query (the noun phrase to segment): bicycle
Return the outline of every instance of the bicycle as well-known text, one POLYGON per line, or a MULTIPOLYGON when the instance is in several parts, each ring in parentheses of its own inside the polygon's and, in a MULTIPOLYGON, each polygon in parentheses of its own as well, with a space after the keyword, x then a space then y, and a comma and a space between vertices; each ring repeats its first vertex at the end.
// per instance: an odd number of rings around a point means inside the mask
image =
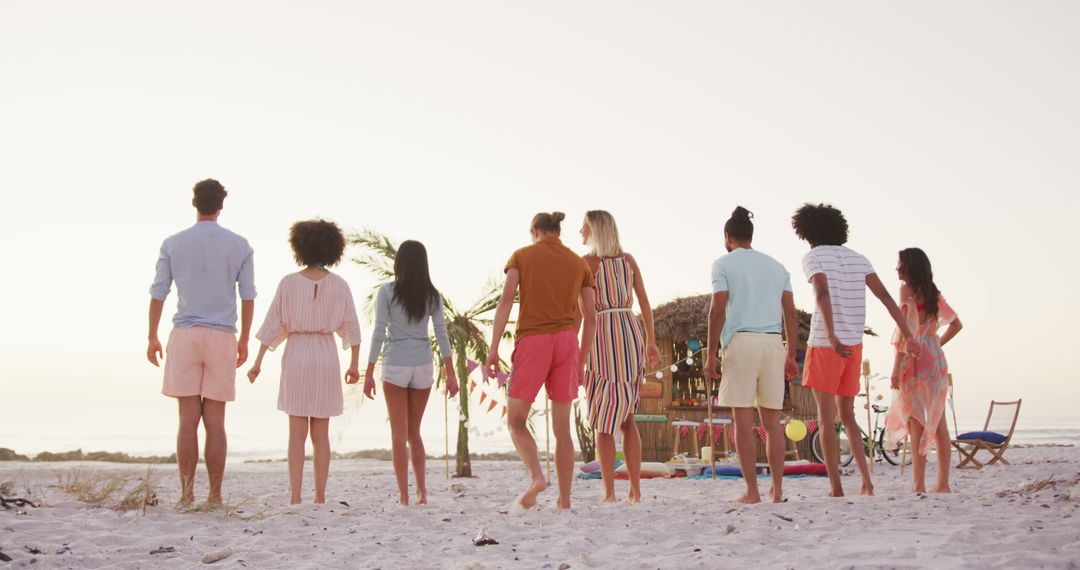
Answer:
MULTIPOLYGON (((871 439, 860 426, 860 435, 864 451, 875 463, 879 457, 892 465, 897 466, 903 461, 904 465, 910 465, 913 459, 909 449, 907 453, 903 453, 908 441, 902 441, 895 450, 885 450, 885 429, 880 420, 881 415, 887 413, 889 407, 872 404, 871 407, 874 413, 874 422, 871 439)), ((851 442, 842 423, 837 423, 836 430, 840 450, 839 465, 846 468, 854 459, 851 442)), ((821 439, 822 427, 816 426, 811 441, 811 452, 816 461, 820 463, 825 462, 821 439)))

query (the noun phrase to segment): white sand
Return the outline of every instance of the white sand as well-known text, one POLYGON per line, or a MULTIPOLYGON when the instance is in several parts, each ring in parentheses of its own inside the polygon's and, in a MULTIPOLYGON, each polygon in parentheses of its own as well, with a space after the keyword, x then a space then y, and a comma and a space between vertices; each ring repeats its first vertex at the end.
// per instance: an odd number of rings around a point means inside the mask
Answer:
MULTIPOLYGON (((155 467, 155 477, 165 504, 147 511, 123 513, 80 505, 55 487, 57 470, 129 475, 133 481, 146 473, 146 467, 91 464, 0 463, 0 481, 16 481, 15 494, 45 501, 47 508, 28 508, 25 515, 0 510, 0 550, 15 559, 11 567, 69 567, 125 568, 194 567, 209 552, 231 547, 234 554, 212 566, 227 568, 554 568, 714 568, 718 567, 815 568, 859 567, 1074 568, 1080 566, 1080 448, 1010 449, 1013 465, 954 472, 954 496, 915 496, 894 466, 880 465, 875 469, 878 497, 825 498, 827 483, 823 478, 791 479, 785 484, 790 501, 779 505, 740 506, 731 502, 743 491, 741 481, 646 480, 644 505, 598 506, 599 481, 575 482, 571 512, 553 510, 554 490, 541 495, 541 510, 518 515, 500 513, 525 484, 525 474, 516 462, 474 463, 477 479, 446 481, 441 462, 429 464, 431 506, 397 508, 391 465, 376 461, 337 461, 331 466, 330 504, 292 509, 286 505, 287 476, 284 463, 229 465, 225 492, 231 501, 249 501, 235 513, 176 514, 169 505, 177 498, 174 467, 155 467), (476 547, 471 540, 482 526, 500 545, 476 547), (1024 487, 1052 476, 1059 483, 1034 493, 1024 487), (175 553, 148 554, 161 546, 174 547, 175 553), (31 555, 24 547, 36 548, 47 554, 31 555), (462 492, 449 490, 448 484, 461 484, 462 492), (54 554, 66 545, 71 553, 54 554)), ((851 472, 845 479, 846 490, 858 491, 858 476, 851 472)), ((205 472, 200 465, 199 491, 205 494, 205 472)), ((618 482, 617 492, 625 494, 626 482, 618 482)))

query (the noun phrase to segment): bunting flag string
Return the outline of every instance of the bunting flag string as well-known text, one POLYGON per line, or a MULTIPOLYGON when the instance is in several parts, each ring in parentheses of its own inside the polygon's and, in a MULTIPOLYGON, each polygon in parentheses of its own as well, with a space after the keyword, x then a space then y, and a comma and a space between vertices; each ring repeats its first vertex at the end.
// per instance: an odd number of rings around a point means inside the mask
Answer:
POLYGON ((487 410, 489 413, 496 407, 498 403, 495 399, 491 399, 487 410))

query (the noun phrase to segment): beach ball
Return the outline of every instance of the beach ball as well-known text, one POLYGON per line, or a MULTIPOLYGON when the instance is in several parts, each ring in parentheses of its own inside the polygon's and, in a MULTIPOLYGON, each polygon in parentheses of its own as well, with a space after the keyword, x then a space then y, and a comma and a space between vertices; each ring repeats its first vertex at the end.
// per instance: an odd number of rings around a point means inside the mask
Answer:
POLYGON ((785 428, 785 433, 788 438, 796 442, 803 440, 807 434, 807 429, 805 423, 799 420, 793 420, 795 419, 789 421, 785 428))

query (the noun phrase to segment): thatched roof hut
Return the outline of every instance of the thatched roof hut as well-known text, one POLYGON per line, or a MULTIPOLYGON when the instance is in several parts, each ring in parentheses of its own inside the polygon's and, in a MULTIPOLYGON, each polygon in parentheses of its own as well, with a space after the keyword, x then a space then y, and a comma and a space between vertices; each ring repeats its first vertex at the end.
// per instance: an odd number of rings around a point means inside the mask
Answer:
MULTIPOLYGON (((678 298, 672 301, 659 306, 654 309, 654 327, 657 338, 666 338, 678 343, 695 337, 704 343, 707 339, 708 331, 708 314, 712 295, 704 294, 695 296, 678 298)), ((809 337, 811 314, 798 309, 800 344, 804 346, 809 337)))

